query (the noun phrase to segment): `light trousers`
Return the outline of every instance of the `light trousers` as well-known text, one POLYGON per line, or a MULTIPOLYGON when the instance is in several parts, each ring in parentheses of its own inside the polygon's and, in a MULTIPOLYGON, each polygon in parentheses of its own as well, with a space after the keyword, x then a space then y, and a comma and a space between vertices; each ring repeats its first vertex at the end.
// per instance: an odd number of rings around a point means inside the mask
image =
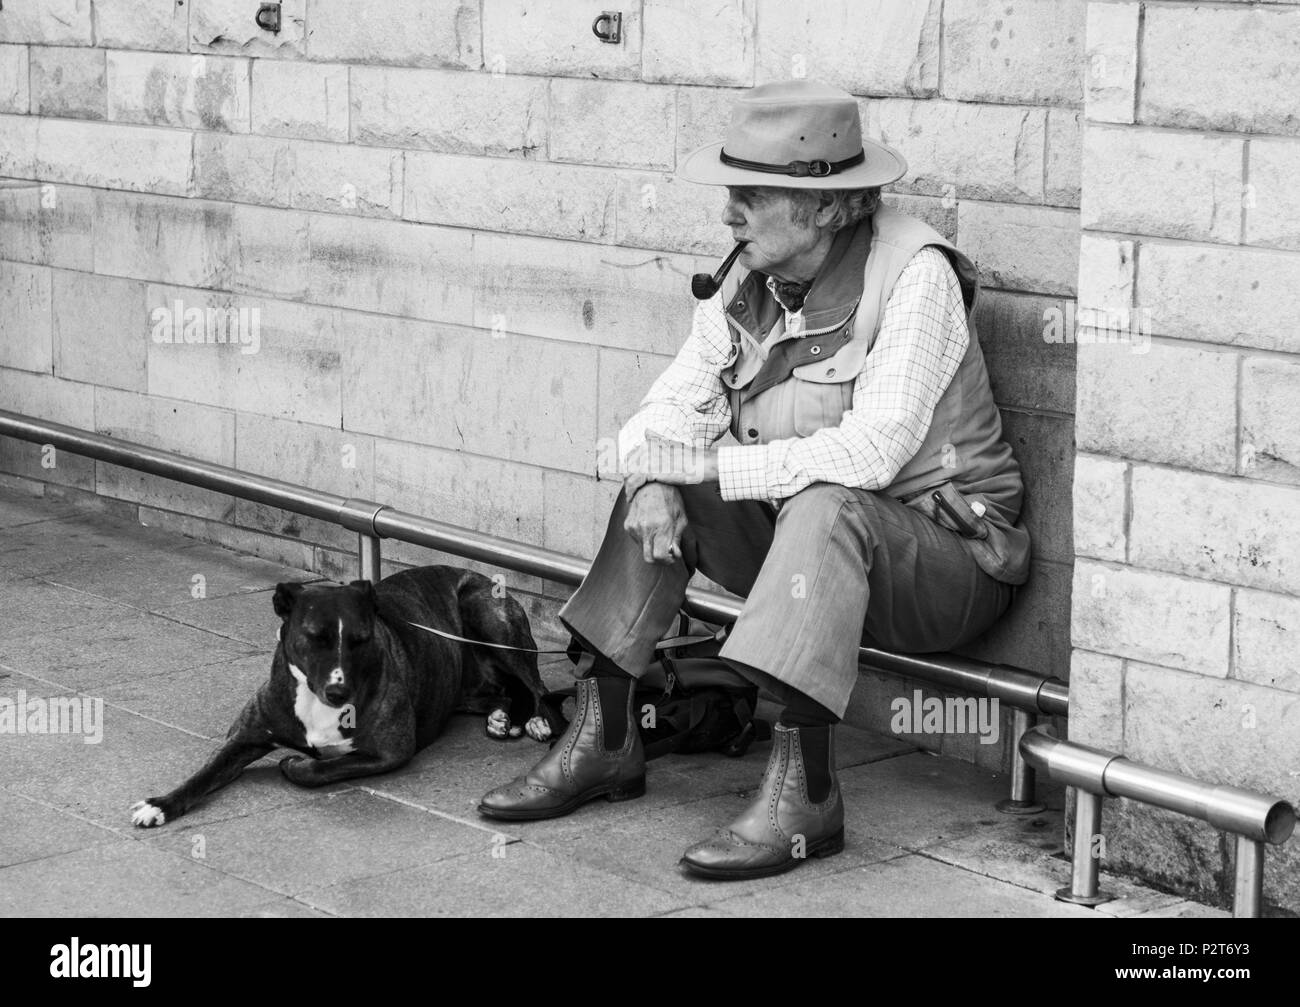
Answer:
POLYGON ((884 494, 826 483, 815 484, 784 501, 779 511, 760 501, 722 501, 716 483, 680 487, 688 525, 682 537, 682 556, 669 564, 646 563, 641 544, 623 529, 628 504, 620 493, 597 557, 582 584, 560 612, 560 620, 581 639, 635 678, 643 674, 653 658, 655 645, 673 625, 695 569, 747 601, 720 654, 766 691, 787 702, 792 688, 842 717, 858 677, 858 647, 864 645, 901 653, 947 651, 980 636, 1010 604, 1012 589, 981 570, 961 537, 884 494))

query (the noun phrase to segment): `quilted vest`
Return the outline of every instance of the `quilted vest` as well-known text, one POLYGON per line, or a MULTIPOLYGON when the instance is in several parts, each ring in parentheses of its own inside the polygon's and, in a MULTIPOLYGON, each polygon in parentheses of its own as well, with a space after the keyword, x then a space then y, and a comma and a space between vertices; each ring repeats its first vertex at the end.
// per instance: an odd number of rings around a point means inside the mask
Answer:
POLYGON ((1018 585, 1028 576, 1029 538, 1018 522, 1023 492, 1019 466, 1002 437, 1000 416, 992 395, 973 316, 979 288, 977 269, 965 255, 925 223, 883 206, 868 220, 839 231, 798 315, 799 331, 787 332, 785 311, 767 289, 765 273, 745 273, 726 308, 735 357, 721 375, 731 400, 732 433, 742 445, 810 435, 824 427, 838 426, 844 412, 852 408, 854 383, 876 339, 886 303, 904 266, 921 247, 936 245, 948 256, 962 289, 970 342, 956 373, 937 404, 924 443, 883 491, 962 535, 982 568, 997 579, 1018 585))

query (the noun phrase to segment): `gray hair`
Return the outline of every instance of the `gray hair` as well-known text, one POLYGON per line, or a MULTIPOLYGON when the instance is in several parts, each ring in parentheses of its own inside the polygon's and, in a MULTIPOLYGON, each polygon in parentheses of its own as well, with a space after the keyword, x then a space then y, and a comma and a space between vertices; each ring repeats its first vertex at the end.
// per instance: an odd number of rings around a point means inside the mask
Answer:
POLYGON ((832 232, 855 225, 871 216, 879 208, 881 192, 880 186, 848 190, 785 190, 791 201, 791 221, 800 224, 808 224, 817 211, 825 207, 831 209, 831 216, 826 226, 832 232))

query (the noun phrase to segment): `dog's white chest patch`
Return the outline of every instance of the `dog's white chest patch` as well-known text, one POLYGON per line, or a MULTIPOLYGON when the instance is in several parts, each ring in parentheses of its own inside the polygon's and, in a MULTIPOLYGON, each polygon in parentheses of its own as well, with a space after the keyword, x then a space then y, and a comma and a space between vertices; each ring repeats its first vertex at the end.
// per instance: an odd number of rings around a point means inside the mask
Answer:
POLYGON ((294 708, 295 715, 304 726, 307 744, 318 750, 326 758, 345 754, 353 750, 353 740, 342 736, 339 724, 340 718, 348 708, 335 708, 324 703, 310 690, 305 673, 290 663, 288 667, 297 684, 294 708))

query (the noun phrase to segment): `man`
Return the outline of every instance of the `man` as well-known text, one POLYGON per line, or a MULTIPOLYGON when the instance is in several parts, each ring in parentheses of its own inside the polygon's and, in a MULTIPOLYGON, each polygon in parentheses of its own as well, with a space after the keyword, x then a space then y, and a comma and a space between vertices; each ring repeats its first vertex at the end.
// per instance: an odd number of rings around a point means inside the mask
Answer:
POLYGON ((720 656, 785 704, 762 785, 752 805, 726 829, 685 851, 681 866, 695 875, 724 879, 766 876, 842 849, 844 812, 834 766, 833 734, 856 680, 859 644, 904 652, 944 651, 978 636, 1003 612, 1028 570, 1029 539, 1018 521, 1022 490, 1018 466, 1005 443, 971 318, 979 286, 974 265, 931 227, 879 205, 879 188, 907 170, 897 152, 862 137, 857 102, 849 95, 807 80, 755 87, 737 102, 726 140, 694 151, 679 170, 686 179, 728 188, 722 221, 745 246, 738 261, 748 274, 698 307, 690 337, 620 434, 620 450, 628 475, 597 558, 559 617, 582 646, 576 719, 530 773, 484 796, 479 811, 489 817, 519 820, 559 816, 596 797, 624 800, 644 792, 644 758, 632 709, 632 689, 675 617, 695 569, 747 600, 720 656), (729 428, 739 444, 712 447, 729 428))

